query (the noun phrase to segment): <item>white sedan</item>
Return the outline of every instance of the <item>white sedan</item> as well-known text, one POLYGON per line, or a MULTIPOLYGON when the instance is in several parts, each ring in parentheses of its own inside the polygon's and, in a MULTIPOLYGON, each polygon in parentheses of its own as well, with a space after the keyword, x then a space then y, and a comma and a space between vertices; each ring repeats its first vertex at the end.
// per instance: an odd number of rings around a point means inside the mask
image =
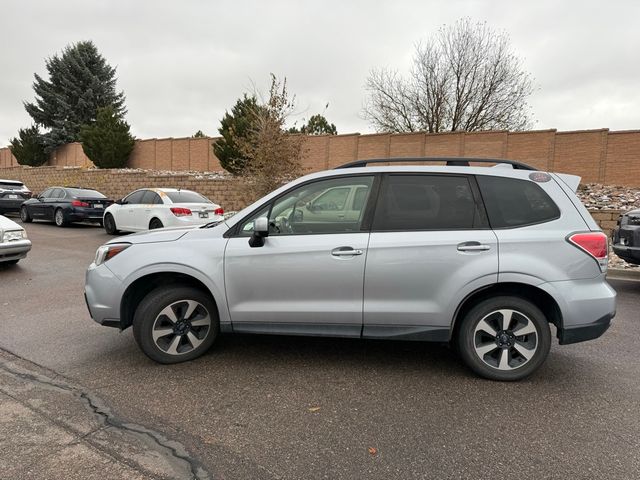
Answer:
POLYGON ((106 208, 103 219, 105 231, 109 234, 116 234, 121 231, 134 232, 167 227, 179 227, 200 225, 211 222, 223 220, 224 211, 221 207, 198 193, 189 190, 166 188, 151 188, 137 190, 106 208))
POLYGON ((31 241, 27 239, 27 235, 23 227, 4 216, 0 215, 0 263, 11 264, 15 264, 21 259, 26 257, 32 246, 31 241))

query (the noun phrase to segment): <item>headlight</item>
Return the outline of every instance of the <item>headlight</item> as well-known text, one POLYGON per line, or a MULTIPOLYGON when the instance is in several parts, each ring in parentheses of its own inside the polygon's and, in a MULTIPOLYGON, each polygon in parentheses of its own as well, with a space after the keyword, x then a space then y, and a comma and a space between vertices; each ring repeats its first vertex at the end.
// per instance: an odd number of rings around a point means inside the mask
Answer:
POLYGON ((104 245, 98 248, 94 261, 96 266, 100 265, 110 259, 114 257, 132 245, 128 243, 122 243, 120 244, 110 244, 104 245))
POLYGON ((630 215, 629 215, 627 219, 627 224, 630 225, 640 225, 640 216, 630 215))
POLYGON ((28 238, 27 237, 27 233, 23 230, 16 230, 12 231, 6 231, 3 236, 3 242, 8 242, 20 240, 28 238))

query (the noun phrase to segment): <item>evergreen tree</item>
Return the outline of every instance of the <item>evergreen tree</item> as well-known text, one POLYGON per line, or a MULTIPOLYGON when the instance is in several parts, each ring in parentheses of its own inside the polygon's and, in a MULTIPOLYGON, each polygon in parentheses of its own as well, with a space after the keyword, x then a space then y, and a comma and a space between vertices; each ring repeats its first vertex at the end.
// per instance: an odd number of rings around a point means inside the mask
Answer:
POLYGON ((110 66, 91 41, 84 41, 67 46, 60 56, 56 55, 46 60, 46 68, 50 79, 46 80, 35 74, 34 86, 35 102, 25 102, 25 109, 37 124, 49 130, 44 137, 46 148, 50 151, 60 145, 79 140, 81 126, 93 123, 99 108, 110 106, 117 117, 121 119, 126 111, 124 105, 125 98, 123 92, 116 92, 116 69, 110 66))
POLYGON ((241 174, 247 166, 247 156, 242 153, 238 147, 237 143, 238 139, 247 138, 254 127, 260 107, 255 96, 248 96, 244 94, 243 98, 237 100, 230 113, 226 111, 221 123, 219 130, 218 130, 222 137, 216 140, 213 144, 213 149, 216 156, 219 160, 222 167, 229 172, 235 175, 241 174))
POLYGON ((82 126, 80 137, 85 154, 100 168, 119 168, 124 167, 135 143, 134 139, 130 132, 130 127, 120 116, 113 106, 98 109, 96 121, 91 125, 82 126))
POLYGON ((36 124, 31 127, 26 129, 20 129, 18 137, 10 139, 10 150, 20 165, 40 166, 47 162, 48 156, 45 151, 44 138, 36 124))
POLYGON ((194 138, 203 138, 207 136, 201 131, 203 130, 199 130, 191 137, 194 138))
POLYGON ((308 135, 321 135, 325 134, 332 135, 337 135, 337 129, 335 124, 331 123, 321 114, 315 114, 309 118, 308 122, 299 129, 294 126, 289 129, 289 133, 300 133, 308 135))

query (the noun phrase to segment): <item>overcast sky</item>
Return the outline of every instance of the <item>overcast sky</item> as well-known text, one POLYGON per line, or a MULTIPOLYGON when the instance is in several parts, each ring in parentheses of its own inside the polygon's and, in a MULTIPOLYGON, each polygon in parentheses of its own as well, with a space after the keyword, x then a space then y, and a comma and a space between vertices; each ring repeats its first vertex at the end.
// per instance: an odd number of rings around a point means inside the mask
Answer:
POLYGON ((46 75, 44 59, 62 50, 69 43, 92 39, 111 65, 117 66, 118 88, 125 92, 129 123, 136 138, 190 136, 198 130, 216 136, 220 118, 245 91, 268 89, 269 73, 287 77, 290 91, 297 96, 298 123, 329 106, 324 115, 343 133, 373 132, 361 115, 365 80, 372 67, 388 66, 408 71, 415 43, 434 33, 440 25, 454 23, 461 15, 486 22, 495 29, 508 31, 514 51, 523 58, 524 68, 534 76, 537 89, 530 101, 537 129, 556 128, 560 130, 600 128, 640 130, 640 2, 636 1, 428 1, 233 1, 39 0, 2 0, 0 36, 0 145, 6 145, 19 128, 31 125, 21 102, 33 99, 33 74, 46 75))

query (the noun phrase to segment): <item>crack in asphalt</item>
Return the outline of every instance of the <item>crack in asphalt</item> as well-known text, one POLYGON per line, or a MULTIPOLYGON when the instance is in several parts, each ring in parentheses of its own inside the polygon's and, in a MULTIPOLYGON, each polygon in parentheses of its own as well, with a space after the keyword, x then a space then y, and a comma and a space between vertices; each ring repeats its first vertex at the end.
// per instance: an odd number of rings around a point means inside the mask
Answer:
MULTIPOLYGON (((9 367, 5 362, 0 362, 0 368, 10 375, 17 377, 27 382, 40 384, 48 388, 53 388, 74 396, 79 399, 103 426, 81 436, 77 440, 82 440, 108 426, 136 437, 145 437, 150 440, 162 450, 168 453, 168 457, 187 464, 192 480, 211 480, 212 476, 207 471, 198 461, 190 456, 183 445, 176 441, 171 440, 158 432, 140 425, 123 421, 116 417, 99 397, 63 381, 57 381, 42 375, 19 371, 9 367)), ((3 349, 0 349, 10 355, 21 359, 26 362, 31 362, 3 349)), ((62 376, 57 373, 56 378, 62 376)), ((138 465, 138 468, 146 469, 138 465)))

